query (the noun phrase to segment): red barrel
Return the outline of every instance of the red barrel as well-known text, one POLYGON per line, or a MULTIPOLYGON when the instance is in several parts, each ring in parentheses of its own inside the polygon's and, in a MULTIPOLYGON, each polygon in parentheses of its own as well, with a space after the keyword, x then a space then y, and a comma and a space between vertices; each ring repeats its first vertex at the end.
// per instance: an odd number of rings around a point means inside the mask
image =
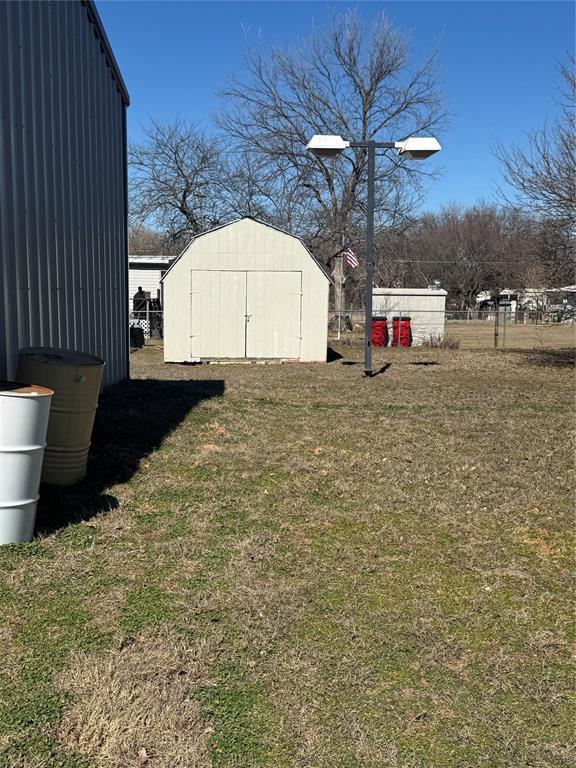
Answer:
POLYGON ((372 318, 372 335, 371 339, 373 347, 384 347, 388 345, 389 337, 387 322, 386 316, 383 318, 372 318))
POLYGON ((393 333, 392 346, 410 347, 412 343, 411 318, 409 317, 401 317, 403 318, 398 317, 393 317, 393 333))

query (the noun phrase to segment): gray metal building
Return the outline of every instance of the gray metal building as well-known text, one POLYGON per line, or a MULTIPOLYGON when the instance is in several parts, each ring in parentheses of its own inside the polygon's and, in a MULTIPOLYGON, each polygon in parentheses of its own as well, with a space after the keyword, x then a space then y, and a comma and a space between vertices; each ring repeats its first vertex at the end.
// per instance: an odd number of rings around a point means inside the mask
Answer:
POLYGON ((13 377, 19 348, 39 344, 78 350, 101 356, 106 362, 104 383, 108 385, 128 376, 128 309, 126 108, 130 99, 92 0, 33 2, 0 2, 0 378, 13 377))

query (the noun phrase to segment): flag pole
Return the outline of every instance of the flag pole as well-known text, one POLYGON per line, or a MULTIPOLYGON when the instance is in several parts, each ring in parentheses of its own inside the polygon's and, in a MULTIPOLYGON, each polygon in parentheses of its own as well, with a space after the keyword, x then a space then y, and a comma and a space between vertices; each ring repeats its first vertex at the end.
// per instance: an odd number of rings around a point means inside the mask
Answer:
MULTIPOLYGON (((341 337, 342 312, 344 301, 344 275, 345 259, 344 252, 341 252, 338 258, 339 262, 338 278, 340 282, 338 289, 338 299, 339 305, 337 309, 338 314, 337 340, 340 341, 341 337)), ((344 234, 341 234, 341 247, 344 239, 344 234)))

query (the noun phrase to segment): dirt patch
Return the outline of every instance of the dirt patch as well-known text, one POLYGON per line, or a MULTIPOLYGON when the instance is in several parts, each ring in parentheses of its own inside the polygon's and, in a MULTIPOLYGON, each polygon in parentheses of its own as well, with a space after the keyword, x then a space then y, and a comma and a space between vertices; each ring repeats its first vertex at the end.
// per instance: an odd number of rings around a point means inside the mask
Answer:
POLYGON ((128 768, 143 766, 154 768, 201 768, 210 764, 206 745, 210 727, 201 718, 198 703, 189 697, 191 686, 198 681, 206 648, 192 648, 172 632, 142 632, 119 648, 97 656, 84 654, 74 656, 67 670, 58 677, 57 684, 71 695, 71 701, 63 715, 58 731, 58 739, 69 750, 91 756, 98 767, 128 768))

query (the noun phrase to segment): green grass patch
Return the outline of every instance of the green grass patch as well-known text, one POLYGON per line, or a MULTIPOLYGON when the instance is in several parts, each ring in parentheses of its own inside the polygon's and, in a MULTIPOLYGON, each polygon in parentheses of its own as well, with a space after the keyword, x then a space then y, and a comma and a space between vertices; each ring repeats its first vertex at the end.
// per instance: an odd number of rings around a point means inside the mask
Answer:
MULTIPOLYGON (((0 675, 0 764, 83 768, 91 763, 59 741, 58 723, 74 706, 57 684, 74 651, 83 651, 77 670, 88 669, 96 658, 116 684, 108 653, 121 664, 130 648, 161 668, 160 690, 169 693, 182 680, 194 706, 188 721, 199 744, 197 768, 483 768, 564 768, 576 762, 571 742, 574 707, 570 655, 573 572, 573 457, 565 427, 572 417, 573 383, 569 368, 544 366, 529 357, 436 350, 375 351, 375 366, 393 362, 385 373, 366 382, 358 366, 163 366, 158 349, 150 347, 132 356, 136 380, 105 395, 99 411, 91 486, 57 497, 68 505, 55 532, 29 544, 0 548, 0 642, 6 650, 0 675), (430 367, 410 365, 425 360, 438 363, 430 367)), ((163 745, 146 743, 145 728, 137 737, 149 756, 162 754, 163 745)), ((158 729, 177 752, 179 734, 167 724, 158 729)), ((357 351, 342 345, 341 352, 350 359, 357 351)))
POLYGON ((211 685, 197 689, 195 695, 202 705, 205 713, 210 720, 214 729, 210 739, 210 751, 213 767, 226 768, 233 765, 239 768, 258 768, 266 766, 280 767, 288 764, 286 753, 278 743, 280 728, 277 714, 267 701, 263 687, 250 682, 246 673, 237 665, 230 664, 218 668, 214 681, 211 685))
POLYGON ((157 585, 149 585, 137 589, 129 593, 126 599, 121 621, 122 630, 128 635, 132 635, 147 627, 174 620, 175 616, 170 597, 167 592, 157 585))
POLYGON ((80 524, 68 526, 58 533, 58 540, 63 544, 73 549, 80 550, 88 548, 94 545, 97 540, 97 531, 94 526, 86 523, 80 523, 80 524))

